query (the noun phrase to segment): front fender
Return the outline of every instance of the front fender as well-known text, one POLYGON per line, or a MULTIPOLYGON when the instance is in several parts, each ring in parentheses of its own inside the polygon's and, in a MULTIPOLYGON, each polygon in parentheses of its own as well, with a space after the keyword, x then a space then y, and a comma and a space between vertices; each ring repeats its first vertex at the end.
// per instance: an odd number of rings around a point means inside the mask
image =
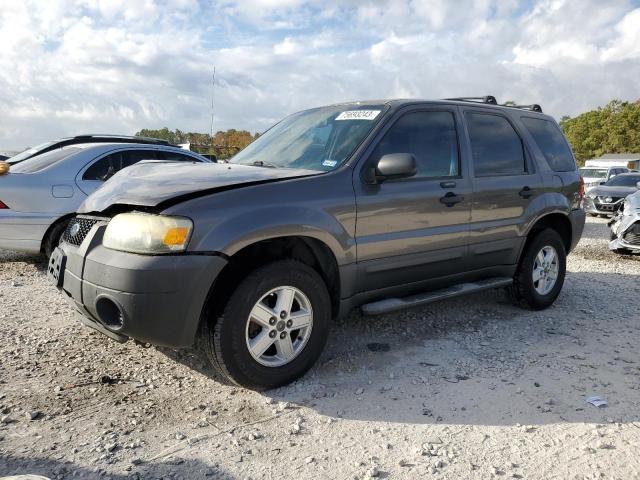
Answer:
POLYGON ((297 236, 311 237, 324 243, 331 249, 339 265, 351 263, 356 261, 355 241, 352 234, 333 216, 321 211, 299 206, 280 206, 262 208, 225 219, 205 234, 197 244, 190 247, 196 250, 221 252, 229 256, 233 255, 243 248, 257 242, 278 237, 297 236))
POLYGON ((302 236, 316 239, 324 243, 332 252, 339 266, 356 262, 355 223, 357 217, 350 171, 280 182, 242 187, 189 200, 171 207, 163 213, 171 215, 184 215, 194 220, 194 231, 189 246, 191 252, 219 252, 231 256, 243 248, 256 242, 279 237, 302 236))

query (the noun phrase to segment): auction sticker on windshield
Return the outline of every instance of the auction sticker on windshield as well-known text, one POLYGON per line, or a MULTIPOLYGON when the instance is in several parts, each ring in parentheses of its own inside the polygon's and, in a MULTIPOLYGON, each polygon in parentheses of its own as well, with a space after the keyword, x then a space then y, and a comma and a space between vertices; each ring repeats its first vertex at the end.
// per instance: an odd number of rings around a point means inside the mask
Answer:
POLYGON ((381 110, 354 110, 352 111, 345 111, 339 114, 336 118, 336 120, 373 120, 377 117, 381 110))

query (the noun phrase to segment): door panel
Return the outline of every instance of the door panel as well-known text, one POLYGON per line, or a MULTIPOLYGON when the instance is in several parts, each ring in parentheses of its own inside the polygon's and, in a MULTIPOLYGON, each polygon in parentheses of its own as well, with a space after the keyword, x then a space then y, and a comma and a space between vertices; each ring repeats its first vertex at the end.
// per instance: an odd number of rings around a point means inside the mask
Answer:
POLYGON ((542 176, 533 170, 523 140, 512 122, 505 116, 487 112, 467 111, 464 115, 471 155, 471 169, 473 173, 473 200, 471 206, 472 226, 471 224, 469 253, 474 269, 515 263, 523 241, 520 225, 525 221, 527 207, 545 190, 542 176))
POLYGON ((376 184, 365 184, 357 171, 354 175, 357 207, 356 237, 358 257, 358 290, 365 291, 431 279, 460 272, 466 260, 469 234, 471 183, 464 170, 466 164, 462 160, 457 139, 459 124, 456 109, 439 108, 435 109, 408 111, 399 115, 382 135, 363 168, 370 168, 383 155, 393 153, 412 153, 417 159, 417 173, 415 177, 401 180, 390 180, 376 184), (459 203, 446 204, 451 195, 458 195, 459 203))

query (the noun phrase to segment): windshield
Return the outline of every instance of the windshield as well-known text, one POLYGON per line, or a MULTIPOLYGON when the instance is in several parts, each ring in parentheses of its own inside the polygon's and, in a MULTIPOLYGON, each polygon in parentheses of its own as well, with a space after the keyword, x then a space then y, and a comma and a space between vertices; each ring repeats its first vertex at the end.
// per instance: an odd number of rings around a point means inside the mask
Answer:
POLYGON ((605 184, 607 186, 618 186, 631 187, 636 186, 637 183, 640 182, 640 175, 619 175, 614 177, 605 184))
POLYGON ((342 106, 326 107, 304 111, 290 116, 274 126, 230 160, 230 163, 282 168, 294 168, 321 171, 330 171, 340 166, 363 140, 382 116, 385 105, 367 105, 366 107, 350 106, 342 106))
POLYGON ((581 168, 579 170, 582 177, 592 178, 596 178, 600 179, 602 178, 606 178, 608 170, 606 169, 581 168))
POLYGON ((18 154, 11 157, 7 160, 8 163, 13 164, 20 162, 52 144, 54 142, 46 142, 35 147, 30 148, 18 154))
POLYGON ((43 170, 48 167, 81 150, 80 148, 74 147, 66 147, 68 148, 54 150, 35 156, 23 161, 18 164, 11 167, 10 172, 13 173, 34 173, 43 170))

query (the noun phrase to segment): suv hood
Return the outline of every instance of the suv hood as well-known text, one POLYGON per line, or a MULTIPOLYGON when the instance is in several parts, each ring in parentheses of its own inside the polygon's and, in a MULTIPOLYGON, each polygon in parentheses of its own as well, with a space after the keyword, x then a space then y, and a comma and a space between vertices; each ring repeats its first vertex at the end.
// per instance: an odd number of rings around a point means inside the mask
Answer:
POLYGON ((234 164, 210 163, 193 163, 179 162, 167 164, 147 163, 143 162, 121 170, 94 193, 87 198, 77 211, 81 213, 100 212, 113 205, 118 204, 151 207, 155 207, 164 202, 194 195, 212 193, 217 190, 258 184, 324 173, 313 170, 258 167, 234 164))

